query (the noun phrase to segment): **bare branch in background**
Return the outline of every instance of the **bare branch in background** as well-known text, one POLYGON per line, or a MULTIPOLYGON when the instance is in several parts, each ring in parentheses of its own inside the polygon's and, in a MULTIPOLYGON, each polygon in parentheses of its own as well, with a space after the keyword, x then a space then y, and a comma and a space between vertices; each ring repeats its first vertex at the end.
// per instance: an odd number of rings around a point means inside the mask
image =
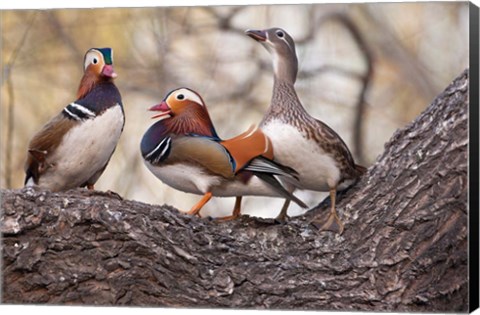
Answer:
POLYGON ((217 21, 218 28, 221 30, 238 32, 242 32, 243 34, 243 30, 238 29, 234 27, 233 26, 231 22, 234 17, 235 17, 237 13, 246 8, 246 6, 235 6, 237 7, 232 7, 232 8, 228 14, 224 15, 219 14, 213 7, 202 7, 205 11, 206 12, 212 15, 217 21))
POLYGON ((50 10, 46 12, 51 28, 69 49, 76 61, 77 60, 83 60, 83 51, 81 51, 73 40, 72 37, 65 32, 65 28, 62 24, 57 15, 55 11, 50 10))
POLYGON ((13 140, 13 136, 15 127, 14 120, 14 107, 15 103, 13 82, 12 81, 10 73, 11 69, 6 68, 6 72, 8 72, 5 79, 7 90, 9 97, 7 129, 6 138, 5 162, 6 170, 5 169, 6 176, 6 187, 12 188, 12 162, 13 140))
POLYGON ((419 94, 424 96, 424 99, 431 100, 438 92, 433 83, 423 64, 407 49, 393 32, 388 22, 386 22, 381 14, 376 14, 372 12, 371 7, 365 6, 360 6, 360 11, 364 14, 367 21, 373 24, 373 29, 378 30, 378 36, 374 37, 378 40, 377 47, 383 50, 383 54, 396 62, 399 66, 400 73, 404 76, 404 78, 409 80, 411 85, 415 88, 419 94))
POLYGON ((303 79, 301 80, 309 79, 322 74, 323 73, 334 73, 348 78, 352 78, 358 80, 362 80, 364 75, 351 70, 331 65, 322 65, 322 66, 314 68, 302 70, 298 75, 298 79, 303 79))
POLYGON ((358 28, 350 18, 344 14, 338 13, 340 14, 333 14, 326 17, 325 20, 321 20, 320 24, 325 22, 327 20, 334 20, 338 22, 348 30, 359 49, 365 61, 366 69, 365 74, 353 76, 361 79, 362 87, 355 105, 355 112, 353 128, 353 152, 354 154, 361 164, 365 164, 366 160, 363 149, 363 142, 364 138, 363 127, 363 119, 366 106, 365 97, 371 78, 373 71, 373 60, 372 53, 358 28))
POLYGON ((29 18, 29 22, 25 31, 17 46, 10 57, 9 61, 5 65, 4 74, 7 87, 7 92, 9 96, 8 115, 6 138, 5 163, 6 168, 5 172, 6 176, 6 188, 12 188, 12 166, 13 144, 15 125, 14 115, 15 103, 15 96, 14 91, 15 91, 12 79, 12 74, 15 63, 20 52, 26 41, 28 35, 34 22, 37 13, 35 10, 29 18))
POLYGON ((246 6, 241 6, 237 7, 233 7, 231 11, 226 15, 219 18, 219 25, 220 29, 227 30, 229 30, 233 28, 231 24, 232 19, 236 16, 237 13, 246 8, 246 6))

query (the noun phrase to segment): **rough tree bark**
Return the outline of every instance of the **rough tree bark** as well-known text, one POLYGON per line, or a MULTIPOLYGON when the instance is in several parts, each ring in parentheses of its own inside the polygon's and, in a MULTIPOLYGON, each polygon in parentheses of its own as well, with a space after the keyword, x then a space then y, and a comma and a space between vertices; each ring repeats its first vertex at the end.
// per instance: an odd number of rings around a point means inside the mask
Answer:
POLYGON ((183 307, 218 307, 292 309, 420 311, 468 311, 467 224, 468 70, 466 70, 411 124, 396 132, 385 146, 385 151, 362 179, 339 198, 337 209, 346 224, 345 231, 341 236, 327 232, 321 233, 310 223, 313 217, 328 210, 328 199, 302 217, 295 218, 286 224, 276 224, 273 220, 244 217, 234 222, 220 222, 188 216, 167 205, 158 206, 120 199, 108 194, 80 189, 59 193, 29 189, 2 190, 3 276, 3 302, 105 305, 137 305, 183 307))

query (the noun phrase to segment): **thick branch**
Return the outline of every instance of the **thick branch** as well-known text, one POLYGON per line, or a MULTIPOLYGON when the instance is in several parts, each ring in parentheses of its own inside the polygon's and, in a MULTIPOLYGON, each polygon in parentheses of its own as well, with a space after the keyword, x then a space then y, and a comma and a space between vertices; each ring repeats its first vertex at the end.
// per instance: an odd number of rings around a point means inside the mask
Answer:
POLYGON ((118 304, 186 307, 209 307, 421 311, 464 311, 468 310, 467 251, 467 158, 468 71, 464 71, 412 124, 395 133, 376 163, 360 181, 340 198, 337 209, 346 226, 344 234, 320 233, 310 223, 311 218, 328 210, 328 200, 308 213, 285 224, 248 217, 232 222, 219 222, 187 216, 168 206, 154 206, 138 202, 119 199, 112 195, 80 189, 61 193, 53 193, 28 189, 2 191, 3 272, 3 303, 105 304, 118 304))

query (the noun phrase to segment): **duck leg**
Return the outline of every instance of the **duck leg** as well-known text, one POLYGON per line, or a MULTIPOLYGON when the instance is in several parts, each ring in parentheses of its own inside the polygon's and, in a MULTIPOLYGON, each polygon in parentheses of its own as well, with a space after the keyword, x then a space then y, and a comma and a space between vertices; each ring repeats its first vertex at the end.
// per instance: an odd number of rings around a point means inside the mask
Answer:
POLYGON ((190 211, 187 212, 187 214, 192 215, 196 215, 200 216, 199 213, 202 208, 211 198, 212 197, 212 193, 210 192, 206 192, 199 202, 192 207, 190 211))
POLYGON ((344 229, 344 225, 338 217, 335 207, 336 199, 336 187, 332 187, 334 188, 330 188, 330 192, 331 206, 330 212, 325 222, 321 227, 320 230, 329 231, 335 232, 339 234, 342 234, 344 229))
MULTIPOLYGON (((94 190, 94 185, 97 181, 101 175, 102 175, 108 164, 108 162, 99 170, 83 185, 81 186, 85 186, 86 185, 88 190, 94 190)), ((120 197, 118 194, 117 195, 120 197)))
POLYGON ((237 196, 232 214, 232 215, 221 217, 215 218, 219 221, 227 221, 236 219, 240 216, 241 210, 241 206, 242 196, 237 196))
POLYGON ((279 214, 275 219, 278 221, 283 222, 289 219, 289 215, 288 217, 287 212, 290 203, 291 201, 290 199, 286 199, 284 204, 279 214))
MULTIPOLYGON (((283 222, 287 221, 290 217, 287 215, 287 211, 289 207, 291 200, 292 199, 285 199, 284 205, 283 206, 279 214, 275 219, 278 221, 283 222)), ((287 183, 284 183, 284 186, 286 190, 287 190, 289 194, 293 194, 293 192, 295 189, 295 187, 294 186, 287 183)))

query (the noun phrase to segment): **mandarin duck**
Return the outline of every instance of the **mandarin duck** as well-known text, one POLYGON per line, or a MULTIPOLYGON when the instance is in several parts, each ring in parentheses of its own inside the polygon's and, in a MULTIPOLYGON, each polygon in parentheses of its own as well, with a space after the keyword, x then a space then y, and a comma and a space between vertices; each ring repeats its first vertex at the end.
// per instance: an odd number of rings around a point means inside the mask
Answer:
POLYGON ((87 186, 88 189, 93 189, 95 184, 105 169, 115 149, 124 126, 124 112, 120 94, 113 81, 117 75, 113 70, 112 48, 92 48, 86 52, 84 59, 84 73, 79 86, 76 100, 65 107, 59 114, 54 117, 30 140, 25 167, 26 176, 25 181, 25 186, 36 186, 48 189, 52 191, 58 191, 87 186))
POLYGON ((142 156, 148 169, 164 183, 178 190, 189 193, 203 195, 200 201, 191 208, 187 213, 193 215, 198 215, 203 206, 214 196, 227 197, 237 197, 232 215, 221 218, 225 220, 234 219, 240 215, 241 207, 241 196, 246 195, 268 196, 281 197, 294 201, 302 207, 307 207, 304 203, 286 190, 274 176, 279 176, 294 179, 296 172, 292 169, 272 161, 273 153, 270 141, 259 128, 252 128, 233 138, 226 140, 220 139, 215 129, 203 100, 197 92, 187 88, 180 88, 169 92, 161 103, 150 108, 151 111, 161 112, 151 118, 163 118, 152 125, 143 136, 140 147, 142 156))
MULTIPOLYGON (((281 28, 273 28, 265 30, 246 30, 246 34, 264 46, 272 56, 274 75, 273 91, 270 105, 260 124, 262 131, 271 139, 275 152, 275 161, 296 170, 298 174, 298 181, 290 181, 289 191, 296 189, 302 189, 318 191, 330 191, 331 207, 327 218, 320 220, 320 229, 333 231, 342 234, 344 227, 335 210, 335 204, 336 192, 345 189, 351 185, 366 171, 365 167, 356 164, 347 146, 338 134, 323 122, 314 118, 306 111, 298 97, 294 87, 298 70, 298 64, 294 42, 290 35, 281 28)), ((287 216, 287 211, 290 201, 286 200, 278 218, 284 220, 287 216)))

